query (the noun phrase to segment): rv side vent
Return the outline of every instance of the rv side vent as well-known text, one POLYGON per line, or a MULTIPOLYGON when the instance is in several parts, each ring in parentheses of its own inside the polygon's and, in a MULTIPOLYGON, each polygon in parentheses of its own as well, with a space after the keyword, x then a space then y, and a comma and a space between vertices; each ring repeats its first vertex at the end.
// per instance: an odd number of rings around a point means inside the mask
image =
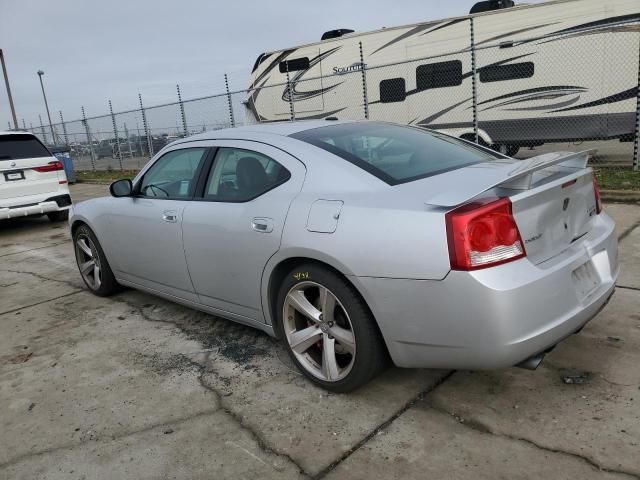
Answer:
POLYGON ((508 8, 516 6, 513 0, 488 0, 478 2, 472 7, 469 13, 472 14, 489 11, 508 8))
POLYGON ((337 38, 349 33, 353 33, 355 31, 351 29, 334 29, 336 30, 331 30, 326 32, 322 35, 321 40, 331 39, 333 38, 337 38))

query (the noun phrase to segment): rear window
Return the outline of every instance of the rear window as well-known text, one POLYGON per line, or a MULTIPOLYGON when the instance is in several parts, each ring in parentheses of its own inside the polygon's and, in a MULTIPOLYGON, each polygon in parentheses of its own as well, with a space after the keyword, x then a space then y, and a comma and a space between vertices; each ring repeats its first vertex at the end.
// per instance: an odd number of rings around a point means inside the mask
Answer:
POLYGON ((291 137, 307 142, 343 158, 391 185, 405 183, 477 163, 494 160, 501 157, 488 150, 458 139, 434 132, 412 127, 376 122, 363 122, 332 125, 294 133, 291 137))
POLYGON ((10 134, 8 135, 0 135, 0 161, 13 160, 29 158, 50 157, 51 155, 44 145, 35 137, 31 135, 19 134, 10 134))

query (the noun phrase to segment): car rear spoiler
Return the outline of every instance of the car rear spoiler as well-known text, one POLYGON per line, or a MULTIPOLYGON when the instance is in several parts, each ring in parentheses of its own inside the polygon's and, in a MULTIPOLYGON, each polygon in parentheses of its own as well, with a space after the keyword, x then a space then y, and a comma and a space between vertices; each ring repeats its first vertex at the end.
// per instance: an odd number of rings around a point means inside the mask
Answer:
POLYGON ((517 190, 529 190, 533 184, 534 173, 554 165, 571 168, 578 170, 586 168, 589 158, 597 151, 594 149, 578 152, 556 152, 543 154, 527 159, 515 162, 511 159, 500 159, 489 162, 474 165, 449 173, 454 177, 458 175, 458 179, 449 177, 448 181, 461 186, 453 190, 443 191, 437 193, 425 201, 426 205, 445 207, 454 207, 476 197, 486 191, 496 187, 517 190))

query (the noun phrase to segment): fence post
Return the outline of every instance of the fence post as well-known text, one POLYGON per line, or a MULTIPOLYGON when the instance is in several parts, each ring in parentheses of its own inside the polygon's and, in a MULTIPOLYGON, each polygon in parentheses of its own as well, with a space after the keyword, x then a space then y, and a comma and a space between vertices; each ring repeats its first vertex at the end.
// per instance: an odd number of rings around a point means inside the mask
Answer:
POLYGON ((181 94, 179 85, 178 84, 176 85, 178 98, 179 103, 181 116, 183 127, 183 132, 185 137, 189 136, 188 135, 188 132, 186 119, 184 107, 184 104, 181 97, 181 94))
POLYGON ((123 125, 125 136, 127 140, 127 143, 129 151, 129 156, 132 160, 133 158, 133 152, 131 144, 129 132, 125 121, 123 124, 123 125))
POLYGON ((23 130, 27 131, 25 130, 27 130, 26 125, 26 123, 23 117, 22 122, 23 126, 23 130))
POLYGON ((150 159, 153 155, 153 147, 152 140, 148 126, 146 115, 143 105, 141 94, 139 92, 139 100, 142 117, 143 122, 143 126, 147 140, 148 151, 150 159))
POLYGON ((123 169, 122 159, 122 155, 120 147, 119 137, 114 113, 113 112, 112 103, 110 99, 108 101, 109 109, 112 121, 113 131, 116 144, 116 149, 117 155, 119 162, 121 172, 123 169))
POLYGON ((290 110, 290 119, 291 121, 295 121, 295 111, 293 101, 292 89, 290 80, 289 69, 289 65, 287 60, 286 67, 286 71, 287 87, 288 95, 290 110))
POLYGON ((640 138, 640 42, 639 40, 638 51, 638 71, 636 107, 636 112, 635 133, 634 140, 633 163, 633 170, 637 172, 640 171, 640 159, 638 158, 640 145, 639 146, 640 138))
POLYGON ((366 66, 364 60, 362 42, 359 42, 359 47, 360 63, 362 79, 363 93, 363 97, 364 113, 365 119, 369 120, 369 111, 367 90, 366 73, 366 66))
POLYGON ((68 134, 65 122, 64 123, 63 115, 61 111, 59 111, 60 120, 62 125, 63 133, 65 141, 65 145, 69 146, 68 134))
POLYGON ((85 131, 89 147, 92 168, 95 172, 96 169, 95 160, 95 155, 89 127, 88 122, 86 118, 84 107, 82 105, 81 109, 82 113, 82 121, 85 128, 85 131))
POLYGON ((39 113, 40 128, 44 143, 47 144, 47 138, 43 123, 41 115, 39 113))
POLYGON ((478 143, 478 128, 477 105, 477 78, 476 55, 475 45, 474 26, 474 18, 470 17, 470 30, 471 52, 471 62, 472 84, 472 106, 473 124, 475 143, 478 143))
POLYGON ((230 92, 227 73, 226 75, 226 72, 224 75, 226 91, 227 95, 229 114, 231 127, 235 127, 235 122, 233 109, 232 102, 232 98, 230 92))

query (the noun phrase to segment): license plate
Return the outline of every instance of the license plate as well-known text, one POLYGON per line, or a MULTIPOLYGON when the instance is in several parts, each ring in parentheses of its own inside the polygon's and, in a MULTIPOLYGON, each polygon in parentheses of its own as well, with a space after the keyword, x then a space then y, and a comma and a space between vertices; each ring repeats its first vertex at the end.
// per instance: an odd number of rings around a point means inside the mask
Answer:
POLYGON ((22 171, 16 171, 12 172, 5 172, 4 174, 6 182, 7 181, 12 181, 23 180, 25 179, 24 172, 22 171))
POLYGON ((587 296, 600 285, 600 278, 592 262, 590 261, 575 269, 572 273, 573 280, 580 298, 583 298, 587 296))

